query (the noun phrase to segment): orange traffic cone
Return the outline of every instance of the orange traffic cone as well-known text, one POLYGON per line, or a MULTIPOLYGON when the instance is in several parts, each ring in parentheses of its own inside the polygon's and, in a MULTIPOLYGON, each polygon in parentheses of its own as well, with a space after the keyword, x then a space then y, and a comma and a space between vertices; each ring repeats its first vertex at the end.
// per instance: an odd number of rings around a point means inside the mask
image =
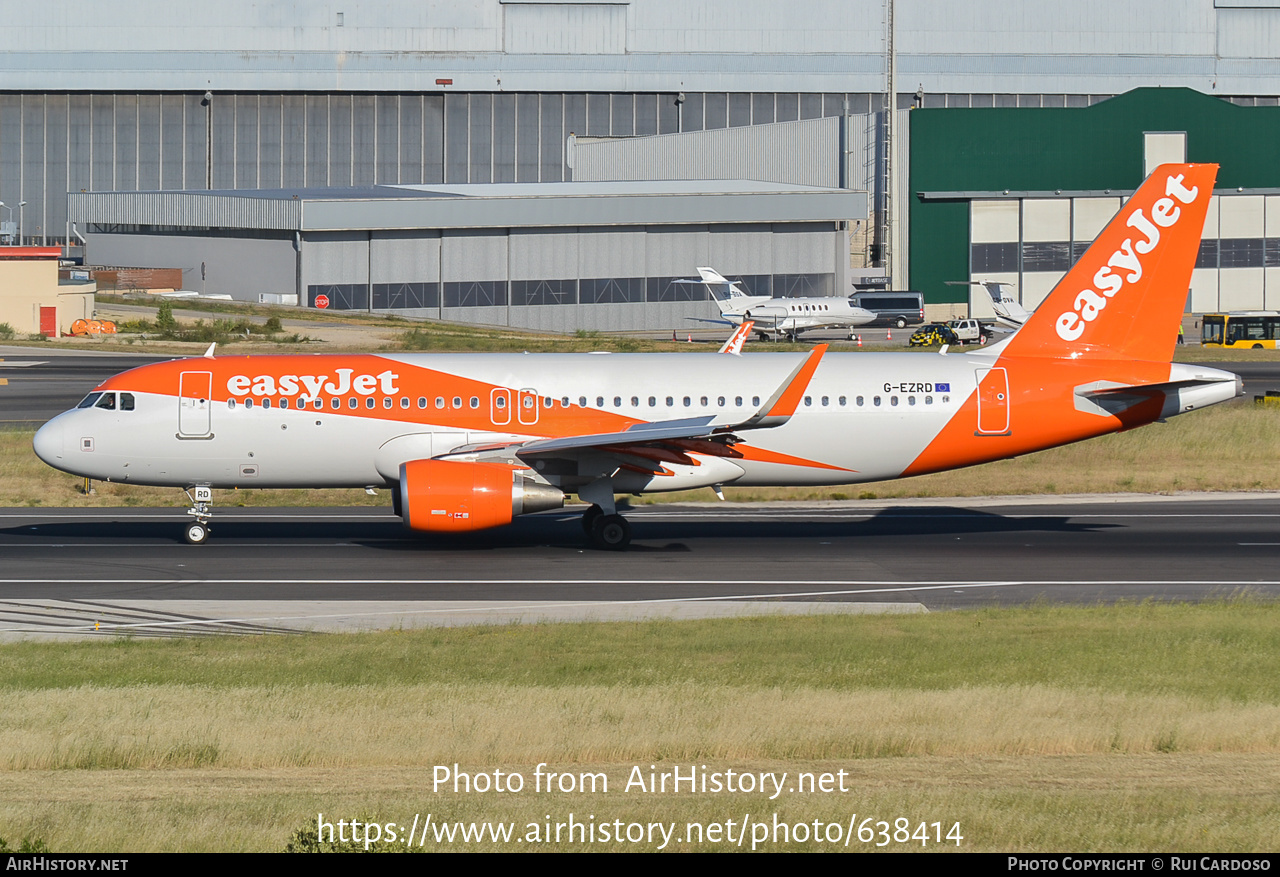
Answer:
POLYGON ((857 346, 860 348, 864 345, 860 334, 856 336, 857 342, 857 346))
POLYGON ((688 343, 692 343, 692 337, 690 332, 687 337, 687 341, 688 343))
POLYGON ((887 332, 886 340, 888 341, 892 341, 892 331, 890 328, 887 332))

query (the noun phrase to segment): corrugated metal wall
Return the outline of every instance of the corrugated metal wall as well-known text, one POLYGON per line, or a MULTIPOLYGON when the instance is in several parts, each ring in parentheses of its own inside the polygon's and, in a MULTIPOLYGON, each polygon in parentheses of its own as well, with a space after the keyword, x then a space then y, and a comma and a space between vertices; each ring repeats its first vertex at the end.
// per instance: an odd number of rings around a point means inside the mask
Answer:
MULTIPOLYGON (((576 141, 572 163, 572 179, 580 181, 621 180, 671 180, 748 179, 837 188, 840 184, 840 116, 800 121, 674 134, 645 138, 576 141)), ((846 187, 867 190, 866 178, 850 182, 846 187)), ((851 117, 850 127, 866 128, 865 118, 851 117)))
POLYGON ((757 124, 785 118, 838 115, 844 102, 867 108, 870 95, 826 94, 690 95, 679 105, 674 94, 321 94, 317 95, 217 94, 207 103, 201 95, 141 94, 0 94, 0 201, 11 206, 27 201, 21 212, 23 235, 31 243, 61 242, 69 237, 66 192, 352 186, 388 183, 534 182, 566 180, 565 145, 569 133, 628 136, 757 124))

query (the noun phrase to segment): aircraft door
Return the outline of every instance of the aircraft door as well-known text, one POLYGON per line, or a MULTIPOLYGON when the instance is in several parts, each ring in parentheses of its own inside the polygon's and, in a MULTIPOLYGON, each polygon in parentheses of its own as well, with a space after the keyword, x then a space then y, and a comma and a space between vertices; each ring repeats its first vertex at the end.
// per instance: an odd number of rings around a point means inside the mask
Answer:
POLYGON ((506 388, 496 388, 491 391, 491 402, 490 406, 491 420, 494 425, 505 425, 510 423, 511 417, 511 391, 506 388))
POLYGON ((180 438, 211 438, 211 394, 212 374, 208 372, 183 372, 180 376, 178 423, 178 434, 180 438))
POLYGON ((1007 435, 1011 433, 1009 399, 1007 372, 1003 367, 990 369, 978 369, 976 373, 978 382, 978 422, 977 435, 1007 435))
POLYGON ((531 425, 538 423, 539 413, 539 398, 536 390, 526 388, 519 391, 519 399, 518 420, 520 424, 531 425))

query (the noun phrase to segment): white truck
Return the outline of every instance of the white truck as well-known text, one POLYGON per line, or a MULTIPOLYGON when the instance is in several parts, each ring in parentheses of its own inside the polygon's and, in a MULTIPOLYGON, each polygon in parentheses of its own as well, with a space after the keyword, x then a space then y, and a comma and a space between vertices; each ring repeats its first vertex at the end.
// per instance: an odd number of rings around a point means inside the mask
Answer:
POLYGON ((966 318, 964 319, 956 319, 948 321, 947 326, 953 330, 961 343, 972 343, 985 344, 990 336, 990 328, 974 318, 966 318))

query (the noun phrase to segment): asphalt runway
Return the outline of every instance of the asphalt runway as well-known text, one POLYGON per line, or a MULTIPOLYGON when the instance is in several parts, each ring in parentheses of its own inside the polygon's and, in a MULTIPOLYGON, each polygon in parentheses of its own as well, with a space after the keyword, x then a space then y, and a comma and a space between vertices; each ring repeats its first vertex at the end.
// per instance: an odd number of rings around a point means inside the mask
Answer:
POLYGON ((768 612, 939 611, 1046 602, 1078 605, 1144 599, 1200 601, 1248 593, 1264 599, 1280 598, 1280 495, 970 500, 774 505, 642 506, 628 512, 635 538, 630 552, 618 553, 589 549, 572 511, 522 517, 506 529, 437 538, 406 532, 387 509, 216 509, 209 543, 196 547, 181 542, 182 510, 0 510, 0 637, 43 635, 183 635, 219 631, 258 632, 550 620, 680 617, 768 612))
MULTIPOLYGON (((144 356, 124 354, 47 351, 25 347, 0 347, 0 428, 36 428, 54 416, 74 406, 95 386, 114 374, 148 363, 176 358, 172 356, 144 356)), ((1207 366, 1233 372, 1244 378, 1245 399, 1251 400, 1253 395, 1263 395, 1268 390, 1280 391, 1280 362, 1259 362, 1238 361, 1202 363, 1207 366)), ((708 350, 715 341, 690 346, 697 351, 708 350)))

